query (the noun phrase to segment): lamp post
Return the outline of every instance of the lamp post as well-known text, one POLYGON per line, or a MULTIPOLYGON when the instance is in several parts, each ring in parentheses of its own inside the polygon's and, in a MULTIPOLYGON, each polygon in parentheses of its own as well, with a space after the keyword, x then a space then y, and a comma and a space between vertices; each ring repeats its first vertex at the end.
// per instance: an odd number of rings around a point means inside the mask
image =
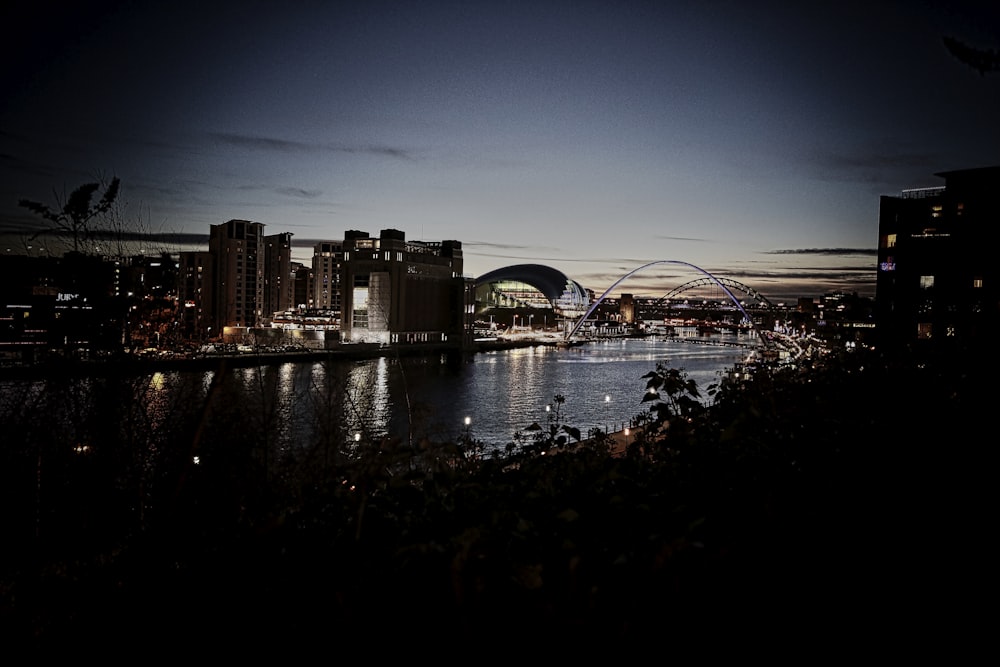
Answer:
POLYGON ((530 315, 529 316, 529 331, 533 331, 533 326, 532 324, 534 315, 532 314, 530 315))
POLYGON ((469 431, 471 423, 471 417, 467 415, 464 419, 465 431, 465 437, 467 443, 469 439, 469 431))

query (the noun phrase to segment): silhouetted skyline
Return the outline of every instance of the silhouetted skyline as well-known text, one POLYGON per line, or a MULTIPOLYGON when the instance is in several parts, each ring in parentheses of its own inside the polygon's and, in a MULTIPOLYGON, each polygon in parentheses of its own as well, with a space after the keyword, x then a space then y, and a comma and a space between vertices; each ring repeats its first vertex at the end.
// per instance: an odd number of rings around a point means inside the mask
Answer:
MULTIPOLYGON (((948 52, 946 37, 983 50, 1000 47, 998 12, 986 3, 838 2, 786 7, 787 3, 671 2, 419 2, 195 3, 102 2, 67 9, 55 3, 14 1, 4 7, 3 105, 0 110, 0 231, 17 240, 43 223, 16 203, 18 199, 47 201, 101 175, 122 178, 122 202, 150 233, 207 238, 209 226, 235 218, 265 223, 268 233, 292 232, 297 246, 342 237, 345 230, 400 229, 412 240, 460 240, 468 275, 480 275, 512 263, 543 263, 557 268, 599 294, 630 269, 655 260, 681 260, 752 286, 773 299, 846 291, 874 295, 878 197, 908 188, 943 185, 934 173, 1000 163, 1000 73, 977 71, 948 52)), ((621 291, 654 296, 695 277, 669 264, 624 284, 621 291)), ((311 252, 302 247, 295 258, 307 262, 311 252)))

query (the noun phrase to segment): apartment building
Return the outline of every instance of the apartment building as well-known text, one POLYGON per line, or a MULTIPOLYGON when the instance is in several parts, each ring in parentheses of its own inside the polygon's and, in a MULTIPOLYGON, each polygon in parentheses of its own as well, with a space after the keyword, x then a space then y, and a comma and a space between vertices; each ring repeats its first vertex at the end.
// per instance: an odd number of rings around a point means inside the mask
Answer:
POLYGON ((880 197, 875 315, 878 343, 886 353, 915 351, 947 354, 984 352, 996 330, 1000 305, 996 252, 1000 223, 1000 166, 942 172, 936 175, 944 184, 904 190, 897 196, 880 197))

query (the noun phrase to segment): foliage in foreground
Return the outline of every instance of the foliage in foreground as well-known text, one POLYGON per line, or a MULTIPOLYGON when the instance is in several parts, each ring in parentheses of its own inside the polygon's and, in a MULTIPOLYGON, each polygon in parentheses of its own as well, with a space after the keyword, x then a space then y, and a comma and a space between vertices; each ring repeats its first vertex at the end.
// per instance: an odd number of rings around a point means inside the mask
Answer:
MULTIPOLYGON (((639 637, 652 633, 679 641, 690 628, 729 621, 760 622, 760 605, 783 610, 781 623, 813 621, 849 604, 854 618, 923 599, 927 584, 914 587, 910 574, 947 554, 928 534, 946 528, 973 541, 986 491, 977 471, 955 465, 975 461, 981 399, 975 374, 916 366, 899 367, 859 352, 780 371, 761 369, 749 380, 715 387, 709 408, 689 398, 697 391, 677 369, 659 368, 646 377, 650 407, 639 439, 622 455, 614 456, 603 435, 577 442, 561 424, 539 429, 541 447, 526 447, 484 458, 476 442, 420 443, 415 449, 397 441, 366 442, 359 455, 328 461, 272 460, 266 477, 250 449, 243 462, 213 476, 189 469, 176 477, 170 501, 150 516, 114 523, 78 507, 77 524, 60 539, 27 539, 5 557, 2 586, 6 634, 35 644, 126 635, 135 638, 186 636, 221 642, 265 636, 310 641, 345 639, 380 629, 395 636, 438 632, 457 638, 486 638, 514 625, 519 637, 639 637), (920 409, 907 416, 887 407, 898 403, 920 409)), ((102 485, 116 483, 94 471, 102 485)))

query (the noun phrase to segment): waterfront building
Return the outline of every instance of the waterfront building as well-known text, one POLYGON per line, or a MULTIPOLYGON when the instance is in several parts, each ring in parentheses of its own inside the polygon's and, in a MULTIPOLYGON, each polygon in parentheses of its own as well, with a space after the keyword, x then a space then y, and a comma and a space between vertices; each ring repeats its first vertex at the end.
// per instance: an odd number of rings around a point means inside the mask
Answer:
POLYGON ((944 185, 903 190, 899 196, 880 197, 875 313, 878 344, 888 353, 910 350, 945 354, 984 351, 997 329, 1000 295, 995 253, 1000 225, 1000 166, 942 172, 935 175, 944 180, 944 185))
MULTIPOLYGON (((179 253, 178 268, 178 286, 179 320, 183 336, 189 340, 200 340, 211 337, 214 324, 213 305, 214 301, 213 256, 209 251, 184 251, 179 253)), ((222 329, 216 328, 217 334, 222 329)))
POLYGON ((536 264, 520 264, 499 268, 478 277, 475 282, 475 309, 481 319, 489 314, 492 320, 494 312, 503 319, 504 323, 516 328, 517 318, 521 318, 522 325, 531 323, 532 312, 537 313, 543 322, 560 322, 565 326, 581 317, 594 300, 594 294, 558 270, 548 266, 536 264))
POLYGON ((264 261, 262 319, 257 323, 265 325, 270 322, 273 313, 282 312, 294 307, 295 275, 291 258, 291 233, 283 232, 277 234, 265 236, 263 240, 263 257, 264 261))
POLYGON ((344 254, 344 246, 343 241, 321 241, 314 246, 312 262, 312 273, 311 300, 306 306, 313 309, 333 312, 339 323, 341 316, 342 301, 341 286, 341 265, 344 254))
POLYGON ((212 312, 216 330, 249 328, 261 324, 264 316, 264 240, 263 236, 264 224, 243 220, 229 220, 228 222, 210 227, 209 250, 213 258, 214 270, 213 281, 215 288, 212 312))
POLYGON ((426 343, 461 343, 473 330, 474 285, 463 277, 462 242, 451 240, 437 242, 407 241, 402 230, 386 229, 375 239, 363 231, 345 231, 341 274, 343 319, 340 338, 346 342, 373 342, 389 344, 426 343))

